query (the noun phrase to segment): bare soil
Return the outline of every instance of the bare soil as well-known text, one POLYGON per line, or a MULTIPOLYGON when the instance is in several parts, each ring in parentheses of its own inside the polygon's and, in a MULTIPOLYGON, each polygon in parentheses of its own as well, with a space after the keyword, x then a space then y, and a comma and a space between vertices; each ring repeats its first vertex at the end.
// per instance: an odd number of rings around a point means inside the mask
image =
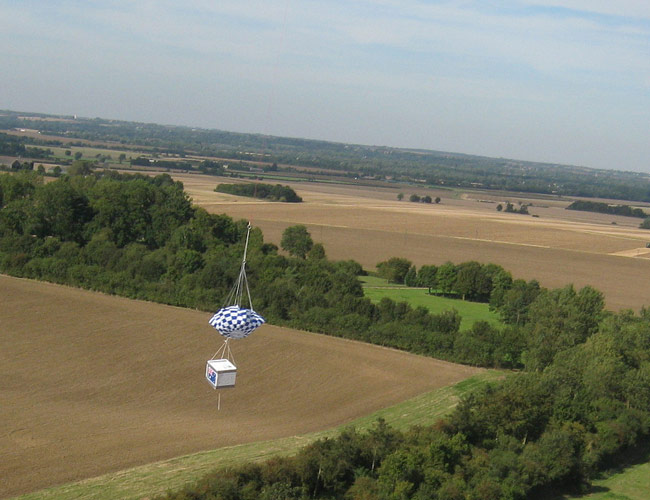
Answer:
POLYGON ((238 370, 236 387, 221 392, 221 409, 217 411, 217 394, 204 379, 205 363, 221 345, 222 339, 208 324, 209 313, 120 298, 62 286, 0 276, 0 489, 2 498, 194 452, 226 446, 302 434, 335 426, 430 390, 460 381, 479 370, 352 341, 264 325, 247 339, 231 343, 238 370))

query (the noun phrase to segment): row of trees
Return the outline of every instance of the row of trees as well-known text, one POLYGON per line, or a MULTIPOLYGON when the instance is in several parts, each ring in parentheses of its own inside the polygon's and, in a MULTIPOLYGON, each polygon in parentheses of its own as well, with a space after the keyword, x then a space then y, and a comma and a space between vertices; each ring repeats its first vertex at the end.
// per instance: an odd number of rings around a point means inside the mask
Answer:
MULTIPOLYGON (((506 202, 505 211, 507 213, 515 213, 525 215, 529 215, 528 206, 529 205, 520 203, 517 209, 510 201, 506 202)), ((500 212, 504 210, 503 204, 498 204, 495 209, 500 212)))
POLYGON ((576 200, 569 205, 566 209, 571 210, 585 211, 632 217, 645 218, 649 215, 640 208, 634 208, 628 205, 616 205, 603 202, 596 202, 585 200, 576 200))
POLYGON ((489 303, 492 309, 500 312, 503 320, 509 324, 524 324, 527 308, 541 290, 538 281, 532 280, 528 283, 522 280, 514 280, 511 274, 502 267, 495 264, 483 264, 473 261, 457 264, 447 262, 439 266, 433 265, 424 265, 417 269, 409 259, 394 257, 377 264, 378 275, 394 283, 398 283, 413 287, 427 287, 430 294, 435 294, 456 296, 466 300, 489 303))
POLYGON ((297 203, 302 202, 302 198, 289 186, 279 184, 273 185, 261 183, 244 183, 240 184, 218 184, 214 191, 236 195, 251 197, 273 201, 288 202, 297 203))
MULTIPOLYGON (((421 196, 416 194, 411 194, 409 198, 409 202, 420 202, 429 204, 433 202, 439 204, 441 200, 440 196, 433 199, 428 195, 421 196)), ((402 201, 404 197, 404 193, 399 193, 397 196, 398 201, 402 201)))

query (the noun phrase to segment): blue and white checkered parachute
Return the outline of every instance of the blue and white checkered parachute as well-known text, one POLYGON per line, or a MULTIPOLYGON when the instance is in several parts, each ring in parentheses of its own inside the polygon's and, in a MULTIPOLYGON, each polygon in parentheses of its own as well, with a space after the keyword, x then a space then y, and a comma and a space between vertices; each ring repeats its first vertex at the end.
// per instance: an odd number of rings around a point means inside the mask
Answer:
POLYGON ((246 257, 251 227, 249 222, 243 257, 239 275, 231 291, 225 300, 224 306, 213 315, 208 323, 215 328, 227 341, 230 339, 241 339, 247 337, 257 328, 266 322, 263 317, 254 311, 252 304, 246 273, 246 257), (244 307, 245 302, 248 304, 248 308, 244 307))
POLYGON ((223 337, 234 339, 241 339, 247 337, 257 328, 266 322, 264 318, 251 309, 242 308, 237 305, 233 305, 221 309, 215 313, 209 321, 209 324, 213 326, 223 337))

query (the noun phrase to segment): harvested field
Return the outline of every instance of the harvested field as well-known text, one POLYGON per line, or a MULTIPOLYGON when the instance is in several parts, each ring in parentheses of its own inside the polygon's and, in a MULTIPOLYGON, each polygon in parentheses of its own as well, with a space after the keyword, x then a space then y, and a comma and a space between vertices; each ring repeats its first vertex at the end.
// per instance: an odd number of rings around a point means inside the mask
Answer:
POLYGON ((1 306, 0 321, 0 498, 194 452, 230 445, 296 435, 335 426, 419 394, 464 379, 479 370, 370 345, 265 325, 248 339, 234 343, 233 348, 238 367, 237 388, 222 392, 221 410, 217 412, 217 393, 203 380, 205 362, 220 345, 220 336, 207 324, 207 313, 136 301, 50 284, 0 276, 1 306))
POLYGON ((560 287, 572 283, 577 287, 591 285, 603 292, 609 309, 616 310, 627 308, 636 310, 650 304, 650 295, 647 290, 647 278, 650 274, 650 254, 645 247, 650 238, 650 231, 638 229, 640 219, 564 210, 570 201, 547 197, 531 199, 511 194, 481 193, 472 195, 413 187, 379 188, 309 183, 289 183, 305 201, 300 204, 284 204, 252 200, 213 192, 214 187, 224 179, 195 175, 178 175, 195 202, 213 213, 224 213, 249 220, 263 230, 266 240, 279 244, 283 230, 290 225, 305 224, 315 240, 324 244, 328 257, 335 259, 355 259, 367 269, 373 269, 377 263, 394 256, 406 257, 417 265, 476 260, 485 263, 492 262, 502 265, 517 278, 536 279, 545 287, 560 287), (533 203, 529 210, 535 217, 496 211, 496 205, 505 201, 533 203), (411 192, 442 197, 440 205, 396 201, 396 194, 401 191, 408 197, 411 192))

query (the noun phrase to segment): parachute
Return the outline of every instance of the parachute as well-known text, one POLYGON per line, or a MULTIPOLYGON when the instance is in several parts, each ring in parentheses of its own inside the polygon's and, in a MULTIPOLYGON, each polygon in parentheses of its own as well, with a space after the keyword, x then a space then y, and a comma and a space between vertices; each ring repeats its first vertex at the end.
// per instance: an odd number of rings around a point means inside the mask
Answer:
POLYGON ((237 305, 233 305, 221 309, 209 320, 209 324, 213 326, 220 334, 227 338, 236 339, 246 338, 251 333, 265 322, 263 318, 252 309, 243 309, 237 305))
POLYGON ((251 299, 246 273, 246 259, 250 233, 252 227, 249 222, 247 229, 246 241, 239 275, 231 291, 227 297, 224 306, 215 313, 209 320, 209 324, 217 330, 225 339, 223 344, 220 348, 206 364, 206 379, 214 389, 234 387, 236 375, 236 367, 229 344, 230 339, 242 339, 248 337, 251 333, 265 322, 264 318, 254 311, 251 299), (247 308, 241 306, 248 304, 247 308))

